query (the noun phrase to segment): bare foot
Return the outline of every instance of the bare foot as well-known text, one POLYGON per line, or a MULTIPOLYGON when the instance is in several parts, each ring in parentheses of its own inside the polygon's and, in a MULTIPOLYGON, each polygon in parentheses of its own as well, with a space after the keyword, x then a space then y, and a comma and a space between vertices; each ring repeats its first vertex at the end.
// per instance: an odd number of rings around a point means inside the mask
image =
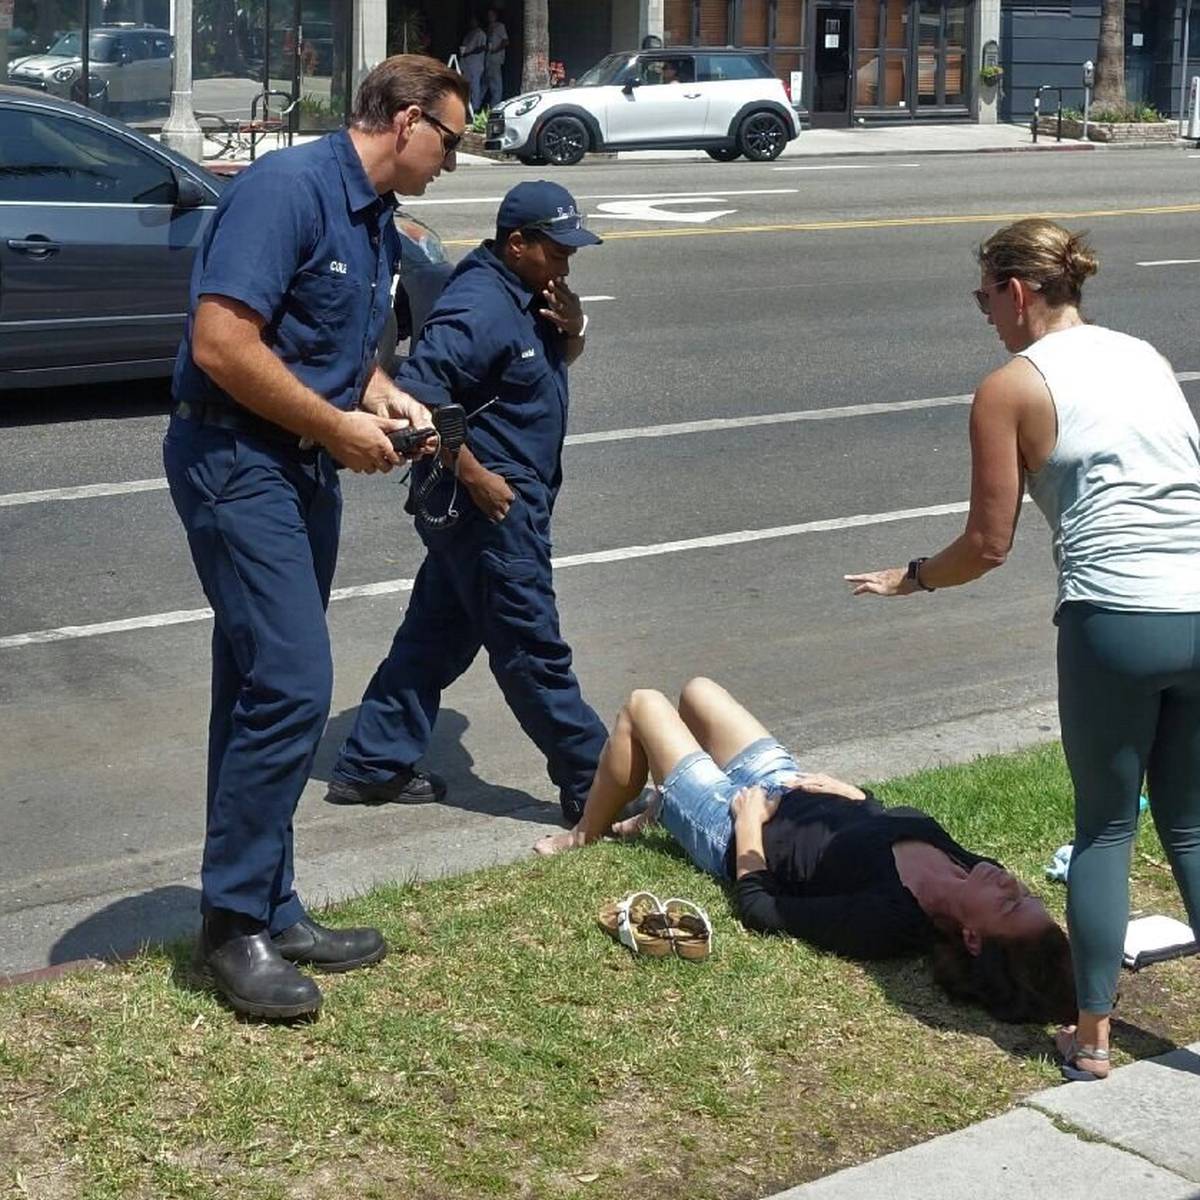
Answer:
POLYGON ((610 830, 611 836, 620 839, 628 839, 638 836, 647 828, 657 822, 661 806, 661 794, 656 792, 644 811, 626 820, 614 823, 610 830))
POLYGON ((545 856, 552 856, 562 852, 583 847, 590 841, 578 826, 565 832, 548 835, 538 840, 533 847, 535 853, 545 856))

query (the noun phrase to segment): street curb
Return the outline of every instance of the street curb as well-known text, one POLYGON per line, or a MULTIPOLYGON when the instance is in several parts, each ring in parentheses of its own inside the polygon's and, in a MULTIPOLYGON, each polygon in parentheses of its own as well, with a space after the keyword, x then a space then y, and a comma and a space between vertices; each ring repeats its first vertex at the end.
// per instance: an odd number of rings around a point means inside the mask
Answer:
POLYGON ((103 960, 93 957, 83 958, 15 974, 0 974, 0 991, 13 987, 53 982, 73 974, 108 969, 124 960, 119 956, 115 956, 110 960, 103 960))

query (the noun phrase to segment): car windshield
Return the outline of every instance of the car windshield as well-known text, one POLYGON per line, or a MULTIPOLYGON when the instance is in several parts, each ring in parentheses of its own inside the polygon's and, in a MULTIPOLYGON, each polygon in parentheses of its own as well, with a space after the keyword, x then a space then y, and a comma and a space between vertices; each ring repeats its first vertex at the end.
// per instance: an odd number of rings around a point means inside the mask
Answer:
POLYGON ((603 86, 615 83, 632 61, 633 56, 626 54, 613 54, 606 57, 576 80, 575 86, 603 86))
MULTIPOLYGON (((93 34, 89 39, 89 57, 94 61, 102 63, 115 61, 115 40, 110 34, 93 34)), ((72 59, 79 58, 81 54, 81 36, 77 30, 63 35, 45 53, 50 56, 72 59)))

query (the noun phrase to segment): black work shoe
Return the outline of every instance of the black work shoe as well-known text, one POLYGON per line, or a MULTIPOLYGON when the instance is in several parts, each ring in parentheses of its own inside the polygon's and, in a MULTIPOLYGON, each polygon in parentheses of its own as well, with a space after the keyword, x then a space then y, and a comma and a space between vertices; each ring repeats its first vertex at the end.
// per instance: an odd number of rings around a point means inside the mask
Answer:
POLYGON ((280 955, 289 962, 311 965, 317 970, 330 973, 347 971, 378 962, 384 958, 388 948, 379 930, 368 927, 333 929, 322 926, 307 916, 282 932, 272 936, 271 940, 280 955))
POLYGON ((433 802, 442 800, 446 796, 447 786, 439 775, 406 767, 390 779, 380 783, 355 782, 339 779, 330 780, 325 798, 326 802, 340 805, 361 804, 371 805, 393 802, 433 802))
POLYGON ((316 1016, 321 1007, 322 995, 316 984, 282 957, 265 928, 240 914, 215 910, 206 914, 193 959, 193 969, 199 977, 211 983, 236 1011, 247 1015, 279 1020, 316 1016))

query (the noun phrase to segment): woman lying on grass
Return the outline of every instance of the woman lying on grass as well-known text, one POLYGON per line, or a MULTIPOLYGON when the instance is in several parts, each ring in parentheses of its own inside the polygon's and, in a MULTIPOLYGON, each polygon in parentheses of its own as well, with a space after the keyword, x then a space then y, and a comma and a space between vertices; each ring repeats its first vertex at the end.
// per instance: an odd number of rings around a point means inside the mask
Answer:
POLYGON ((823 949, 861 960, 932 951, 934 979, 953 997, 982 1005, 996 1019, 1018 1022, 1067 1020, 1075 1001, 1067 937, 1036 898, 999 864, 965 850, 932 818, 911 807, 886 808, 865 791, 825 775, 801 773, 792 757, 745 708, 713 681, 698 677, 685 686, 677 709, 658 691, 635 690, 617 716, 580 820, 572 830, 540 839, 534 850, 547 855, 584 846, 609 832, 628 837, 658 818, 696 865, 720 879, 734 880, 738 918, 753 931, 790 933, 823 949), (661 787, 660 808, 614 826, 615 815, 643 789, 649 773, 661 787))

